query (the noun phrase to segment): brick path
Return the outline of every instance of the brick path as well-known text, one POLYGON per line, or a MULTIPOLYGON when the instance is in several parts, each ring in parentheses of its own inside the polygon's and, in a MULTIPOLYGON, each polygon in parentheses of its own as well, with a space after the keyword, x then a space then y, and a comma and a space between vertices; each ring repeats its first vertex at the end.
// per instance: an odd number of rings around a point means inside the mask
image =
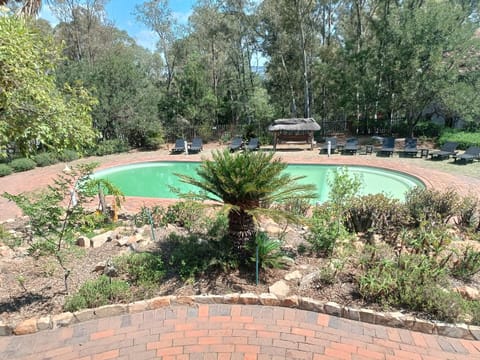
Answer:
POLYGON ((89 360, 112 359, 132 360, 155 359, 310 359, 380 359, 431 360, 454 359, 480 359, 480 342, 449 338, 368 324, 297 309, 256 305, 244 305, 202 304, 194 306, 177 306, 79 323, 69 327, 40 332, 32 335, 5 337, 0 338, 0 359, 45 360, 67 360, 74 359, 89 360))

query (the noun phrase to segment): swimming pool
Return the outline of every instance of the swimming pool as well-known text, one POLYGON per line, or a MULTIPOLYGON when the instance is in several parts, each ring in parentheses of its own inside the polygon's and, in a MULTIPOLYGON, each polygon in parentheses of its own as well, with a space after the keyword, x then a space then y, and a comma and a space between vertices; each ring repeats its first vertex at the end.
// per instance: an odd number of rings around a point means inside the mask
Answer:
MULTIPOLYGON (((96 172, 92 177, 107 179, 121 189, 125 196, 130 196, 156 198, 177 198, 176 194, 170 190, 176 187, 183 192, 199 190, 195 187, 184 183, 179 180, 175 173, 196 176, 195 170, 201 162, 146 162, 114 167, 96 172)), ((328 199, 329 189, 327 179, 332 176, 334 170, 345 166, 350 174, 359 174, 362 180, 362 187, 359 195, 383 193, 398 199, 403 200, 406 191, 416 186, 424 187, 423 182, 417 178, 401 172, 380 168, 364 166, 353 166, 309 164, 289 164, 286 171, 293 176, 306 176, 300 182, 316 185, 318 195, 316 201, 322 202, 328 199)))

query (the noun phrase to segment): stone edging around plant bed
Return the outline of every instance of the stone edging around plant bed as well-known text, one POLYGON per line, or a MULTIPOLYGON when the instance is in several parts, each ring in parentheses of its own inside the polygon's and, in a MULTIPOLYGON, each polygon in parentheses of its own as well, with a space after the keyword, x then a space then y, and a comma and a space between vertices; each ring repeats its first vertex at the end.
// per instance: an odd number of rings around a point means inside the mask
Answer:
POLYGON ((469 340, 480 340, 480 327, 466 324, 453 324, 428 321, 398 312, 378 312, 368 309, 357 309, 340 305, 334 302, 324 302, 309 298, 292 296, 281 299, 271 293, 266 293, 258 295, 251 293, 235 293, 224 295, 171 296, 158 297, 147 300, 143 300, 128 304, 120 304, 108 305, 92 309, 81 310, 73 313, 69 312, 37 318, 32 318, 21 322, 15 325, 10 325, 0 322, 0 336, 33 334, 39 331, 64 327, 85 321, 158 309, 164 307, 179 305, 213 304, 280 306, 315 312, 373 324, 406 329, 419 332, 469 340))

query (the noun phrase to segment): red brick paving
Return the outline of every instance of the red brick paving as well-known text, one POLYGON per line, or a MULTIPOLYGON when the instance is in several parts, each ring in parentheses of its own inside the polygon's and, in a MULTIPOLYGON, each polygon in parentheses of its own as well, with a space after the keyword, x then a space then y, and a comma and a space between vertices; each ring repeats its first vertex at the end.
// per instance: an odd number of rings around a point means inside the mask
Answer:
POLYGON ((128 360, 157 359, 358 359, 406 359, 411 360, 480 359, 478 342, 413 332, 402 329, 387 329, 382 326, 364 323, 296 309, 253 305, 210 304, 210 305, 175 306, 75 324, 69 327, 46 331, 30 335, 5 337, 0 338, 0 360, 16 359, 21 360, 117 359, 128 360), (375 334, 384 334, 379 339, 375 334))
MULTIPOLYGON (((448 359, 480 359, 480 349, 479 342, 444 337, 379 326, 296 309, 263 307, 249 305, 219 305, 178 306, 80 323, 66 328, 44 331, 32 335, 0 337, 0 360, 15 359, 57 359, 61 360, 78 359, 87 360, 114 359, 131 360, 154 359, 314 359, 403 359, 437 360, 448 359)), ((280 153, 283 160, 292 163, 314 163, 376 166, 403 171, 419 177, 429 186, 442 189, 453 188, 465 195, 480 188, 480 176, 470 177, 427 167, 424 159, 379 158, 372 156, 332 156, 318 155, 318 151, 286 152, 280 153)), ((58 164, 45 168, 38 168, 28 172, 14 174, 0 179, 0 192, 6 191, 14 194, 38 190, 51 183, 53 179, 66 165, 58 164)), ((115 155, 97 159, 103 168, 134 162, 162 160, 199 160, 209 152, 198 155, 170 155, 164 151, 115 155)), ((19 208, 0 197, 0 221, 20 215, 19 208)), ((144 203, 154 203, 159 201, 129 197, 124 207, 128 210, 136 210, 144 203)))

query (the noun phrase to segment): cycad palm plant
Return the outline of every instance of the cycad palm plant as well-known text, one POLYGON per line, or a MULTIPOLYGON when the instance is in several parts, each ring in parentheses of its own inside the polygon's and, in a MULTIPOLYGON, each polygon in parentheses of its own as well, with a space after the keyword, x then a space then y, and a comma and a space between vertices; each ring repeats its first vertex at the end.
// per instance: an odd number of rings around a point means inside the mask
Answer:
POLYGON ((294 177, 284 171, 287 165, 277 158, 274 159, 274 153, 260 152, 246 152, 235 154, 226 150, 213 152, 212 160, 204 160, 196 170, 198 178, 185 175, 177 174, 183 182, 194 185, 204 191, 196 193, 183 194, 184 197, 223 203, 224 210, 228 213, 228 232, 234 248, 238 253, 239 260, 245 262, 249 258, 248 245, 255 237, 258 220, 263 216, 277 220, 286 219, 292 222, 298 222, 300 219, 298 215, 284 211, 281 207, 273 205, 295 199, 312 199, 316 197, 314 185, 302 184, 296 182, 304 176, 294 177))

